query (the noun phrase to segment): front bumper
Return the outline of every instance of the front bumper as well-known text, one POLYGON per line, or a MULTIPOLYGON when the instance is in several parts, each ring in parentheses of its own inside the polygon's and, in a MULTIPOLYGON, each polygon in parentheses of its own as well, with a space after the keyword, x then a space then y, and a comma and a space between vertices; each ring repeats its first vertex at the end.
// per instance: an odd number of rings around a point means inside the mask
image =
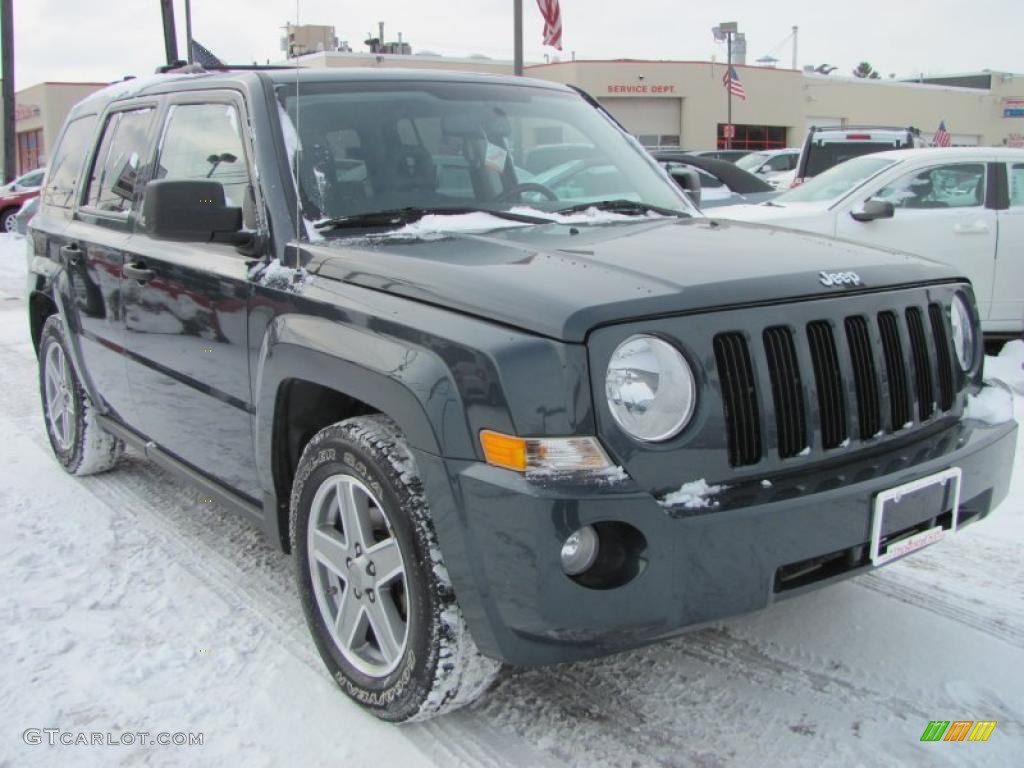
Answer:
POLYGON ((992 426, 963 420, 929 437, 865 458, 777 478, 769 488, 757 481, 729 489, 717 498, 721 505, 703 510, 667 509, 632 484, 569 489, 537 486, 517 474, 475 462, 447 460, 427 454, 416 455, 433 511, 439 542, 461 606, 477 644, 486 655, 516 665, 539 665, 606 655, 675 634, 685 627, 762 608, 777 599, 866 570, 872 501, 878 492, 954 466, 962 468, 960 527, 985 517, 1007 494, 1016 445, 1016 422, 992 426), (638 528, 646 539, 644 571, 622 587, 600 590, 583 587, 562 573, 559 555, 562 541, 581 525, 620 520, 638 528), (788 583, 779 577, 787 573, 806 573, 810 573, 788 583), (812 565, 828 555, 827 568, 812 565))

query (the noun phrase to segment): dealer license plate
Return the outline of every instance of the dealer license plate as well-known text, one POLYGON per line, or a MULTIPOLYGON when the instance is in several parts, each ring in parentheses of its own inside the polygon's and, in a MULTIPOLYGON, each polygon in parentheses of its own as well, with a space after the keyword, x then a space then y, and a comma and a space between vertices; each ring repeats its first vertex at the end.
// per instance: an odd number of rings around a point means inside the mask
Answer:
POLYGON ((962 473, 960 468, 955 467, 881 492, 875 497, 872 518, 870 557, 873 565, 879 566, 941 540, 945 535, 956 531, 962 473), (904 537, 890 540, 885 532, 886 514, 898 514, 898 505, 921 500, 920 495, 933 493, 940 491, 937 498, 931 502, 942 508, 934 508, 934 518, 951 511, 951 520, 947 528, 940 524, 904 537))

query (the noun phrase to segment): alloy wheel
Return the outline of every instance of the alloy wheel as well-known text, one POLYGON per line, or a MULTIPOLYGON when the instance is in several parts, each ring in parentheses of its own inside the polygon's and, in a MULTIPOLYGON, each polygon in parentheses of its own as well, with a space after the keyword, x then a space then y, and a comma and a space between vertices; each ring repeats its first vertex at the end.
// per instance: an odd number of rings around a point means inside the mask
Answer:
POLYGON ((314 592, 321 615, 337 648, 350 664, 366 675, 382 679, 396 669, 404 655, 408 639, 409 595, 405 565, 398 543, 381 501, 360 480, 350 475, 338 474, 325 479, 312 500, 307 536, 307 550, 314 592))
POLYGON ((55 343, 49 346, 46 353, 44 377, 47 415, 55 441, 60 451, 67 451, 73 443, 76 420, 76 411, 70 366, 61 346, 55 343))

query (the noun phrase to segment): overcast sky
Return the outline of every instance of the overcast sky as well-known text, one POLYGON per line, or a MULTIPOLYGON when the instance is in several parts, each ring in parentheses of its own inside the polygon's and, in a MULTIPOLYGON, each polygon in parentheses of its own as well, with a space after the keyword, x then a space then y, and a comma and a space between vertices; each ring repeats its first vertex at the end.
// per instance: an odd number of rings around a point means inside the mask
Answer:
MULTIPOLYGON (((748 64, 770 52, 787 67, 792 59, 789 44, 783 45, 793 25, 799 25, 799 65, 833 63, 845 75, 860 61, 867 60, 884 75, 906 76, 991 69, 1024 72, 1024 0, 804 0, 685 2, 678 0, 562 0, 564 58, 574 50, 578 58, 619 58, 724 59, 724 47, 713 42, 710 28, 720 21, 737 21, 748 39, 748 64)), ((158 0, 14 0, 18 90, 44 80, 110 81, 131 74, 148 74, 163 61, 163 42, 158 0)), ((415 50, 461 56, 477 53, 510 60, 512 53, 512 0, 463 0, 456 2, 417 0, 300 0, 301 22, 332 25, 357 50, 366 50, 361 41, 383 19, 388 41, 400 32, 415 50)), ((281 26, 296 19, 296 0, 192 0, 194 37, 227 63, 280 60, 281 26)), ((545 53, 557 54, 541 45, 542 22, 534 0, 524 0, 527 61, 542 61, 545 53)), ((176 0, 180 50, 184 53, 184 0, 176 0)))

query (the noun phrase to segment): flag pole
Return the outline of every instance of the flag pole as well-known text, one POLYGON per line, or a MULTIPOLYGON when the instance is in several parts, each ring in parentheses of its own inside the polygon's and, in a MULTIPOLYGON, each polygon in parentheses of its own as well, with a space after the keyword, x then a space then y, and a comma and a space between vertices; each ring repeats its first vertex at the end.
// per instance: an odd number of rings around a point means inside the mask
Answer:
POLYGON ((732 32, 727 32, 727 125, 729 126, 726 137, 726 149, 732 150, 732 62, 732 41, 733 37, 732 32))
POLYGON ((194 63, 193 56, 191 13, 191 5, 190 0, 185 0, 186 34, 187 56, 187 62, 190 64, 194 63))
POLYGON ((514 74, 517 76, 523 76, 523 17, 522 0, 514 0, 514 74))

